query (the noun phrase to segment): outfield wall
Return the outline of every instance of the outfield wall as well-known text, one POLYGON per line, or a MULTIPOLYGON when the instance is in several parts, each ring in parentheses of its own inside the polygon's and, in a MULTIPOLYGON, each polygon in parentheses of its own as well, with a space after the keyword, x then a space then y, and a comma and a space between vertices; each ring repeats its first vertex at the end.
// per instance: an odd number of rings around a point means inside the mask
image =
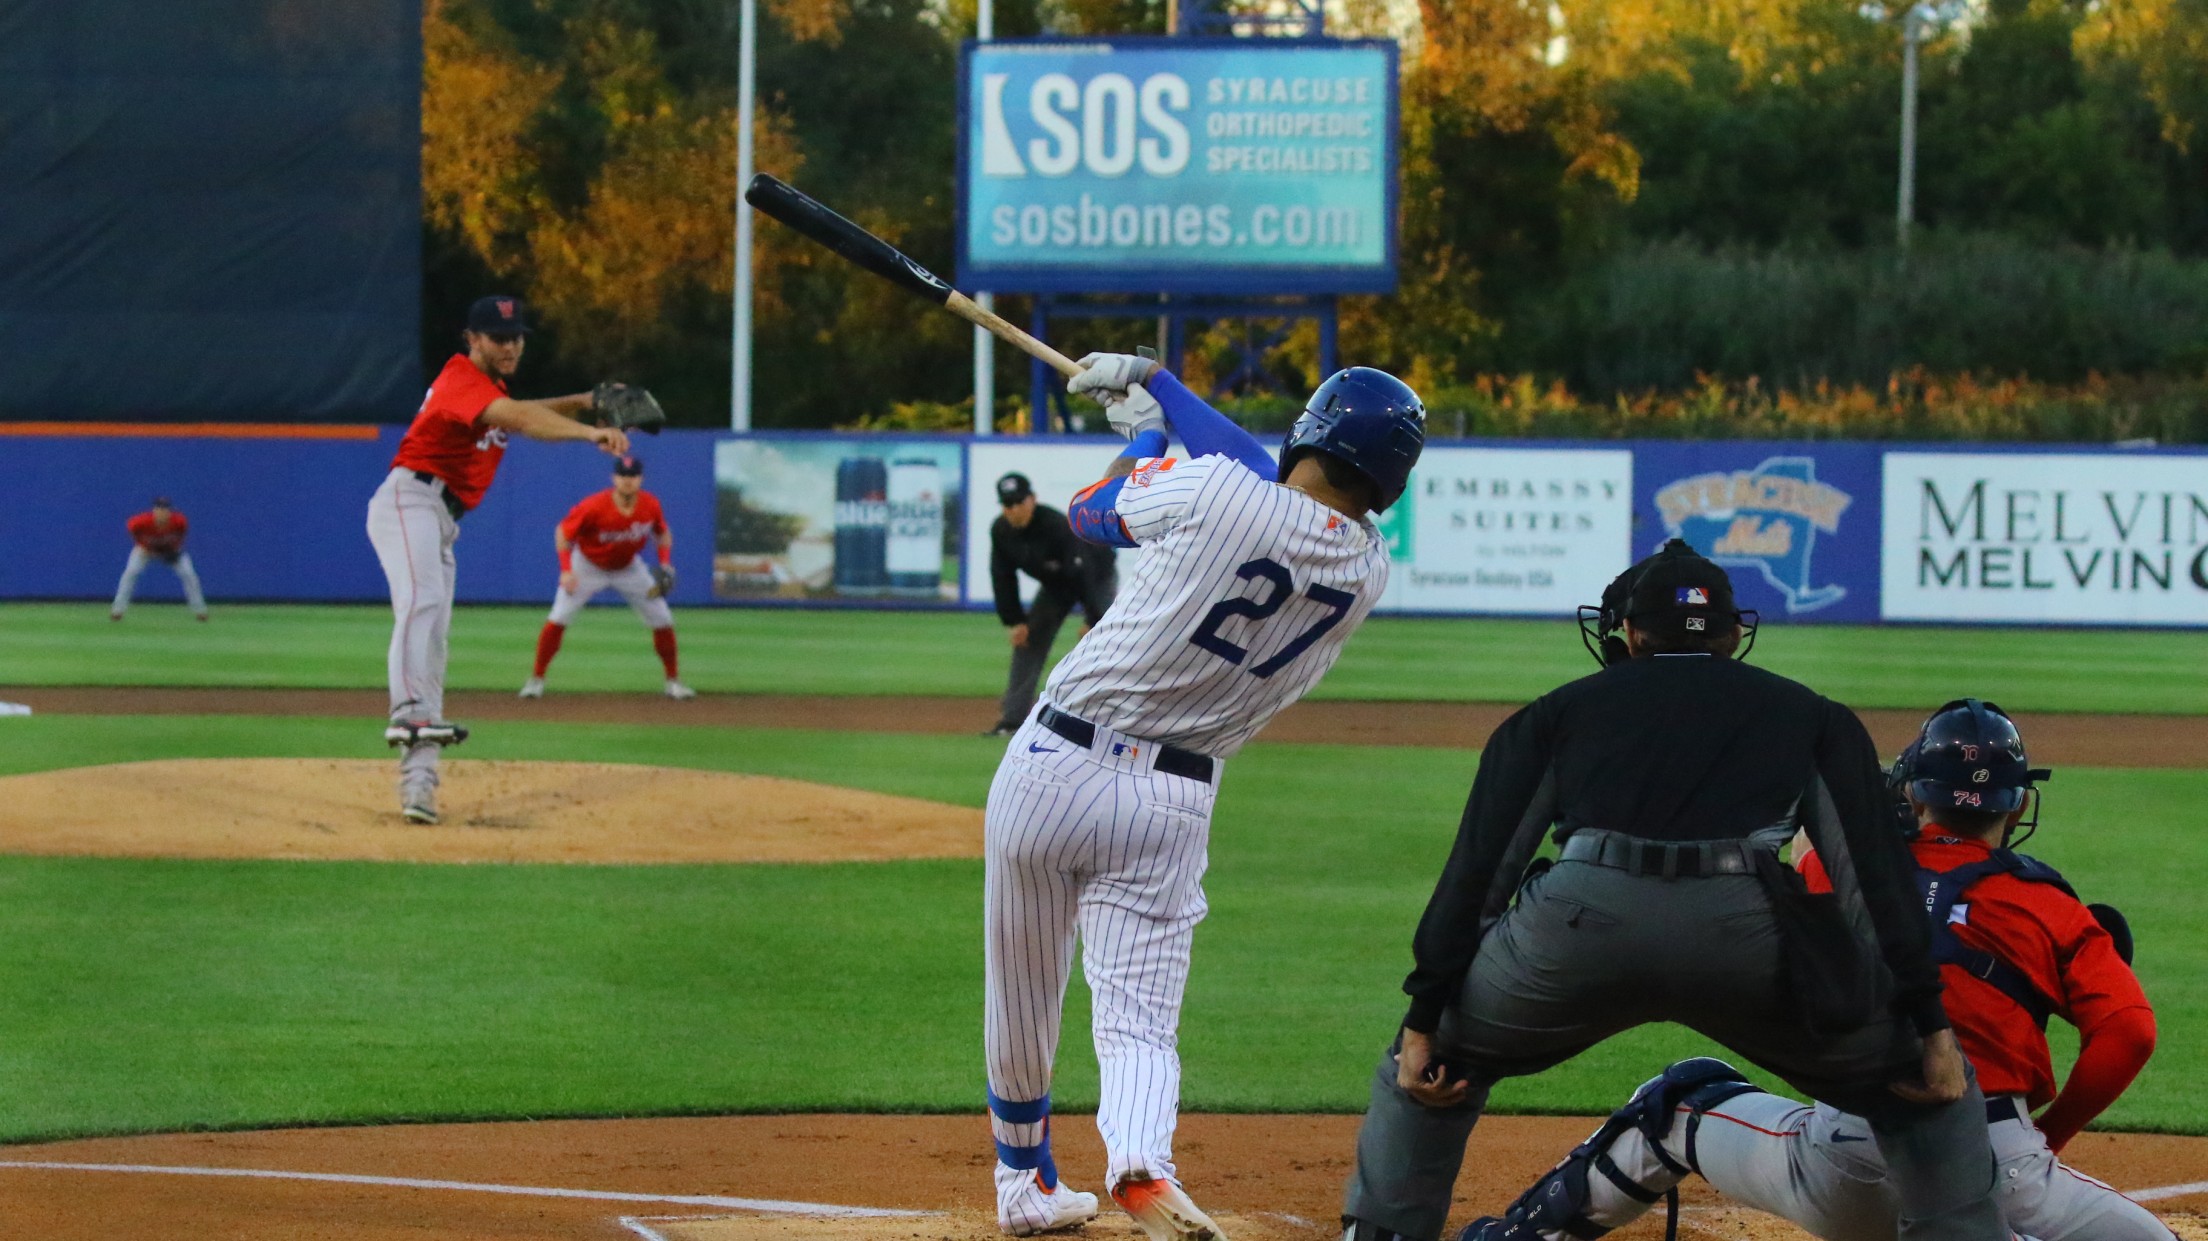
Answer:
MULTIPOLYGON (((1730 567, 1742 602, 1772 620, 2208 625, 2208 450, 2114 450, 2095 446, 1929 445, 1731 441, 1527 442, 1435 441, 1404 500, 1381 519, 1396 565, 1378 610, 1400 614, 1558 616, 1595 597, 1620 567, 1675 535, 1730 567)), ((673 431, 637 443, 676 534, 679 605, 987 608, 987 545, 995 478, 1017 468, 1056 506, 1101 473, 1117 442, 1101 437, 970 437, 673 431)), ((36 427, 0 437, 0 486, 31 500, 0 526, 0 598, 107 598, 130 546, 122 523, 157 493, 170 495, 194 523, 189 546, 212 599, 378 601, 385 590, 364 532, 365 504, 387 469, 400 431, 394 427, 216 427, 185 429, 36 427)), ((465 519, 456 551, 463 602, 543 603, 554 586, 551 528, 577 499, 608 484, 606 458, 584 447, 515 441, 489 498, 465 519)), ((176 599, 174 579, 156 569, 141 580, 141 599, 176 599)))

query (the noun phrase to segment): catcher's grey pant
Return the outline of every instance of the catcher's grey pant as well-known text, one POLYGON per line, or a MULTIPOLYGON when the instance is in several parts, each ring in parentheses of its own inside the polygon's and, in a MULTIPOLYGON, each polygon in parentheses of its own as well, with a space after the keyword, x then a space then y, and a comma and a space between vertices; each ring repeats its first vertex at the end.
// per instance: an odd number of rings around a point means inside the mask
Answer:
POLYGON ((1807 1095, 1846 1104, 1870 1117, 1869 1132, 1890 1167, 1900 1222, 1897 1235, 1909 1241, 2007 1241, 2010 1235, 1994 1202, 1994 1167, 1980 1091, 1972 1079, 1961 1101, 1938 1107, 1907 1106, 1883 1085, 1918 1073, 1922 1047, 1906 1023, 1887 1018, 1842 1035, 1820 1034, 1803 1025, 1782 996, 1778 934, 1764 889, 1753 875, 1665 879, 1569 860, 1530 881, 1481 943, 1456 1001, 1446 1010, 1434 1041, 1451 1074, 1472 1083, 1466 1102, 1451 1108, 1425 1108, 1398 1086, 1392 1049, 1376 1069, 1343 1214, 1420 1241, 1441 1235, 1466 1143, 1495 1080, 1544 1070, 1636 1025, 1667 1021, 1686 1025, 1783 1078, 1807 1095))
MULTIPOLYGON (((1050 590, 1039 590, 1027 613, 1028 642, 1013 649, 1006 692, 1001 703, 999 727, 1016 730, 1032 710, 1037 699, 1041 677, 1056 638, 1075 601, 1050 590)), ((1088 585, 1081 603, 1087 623, 1092 626, 1099 621, 1115 595, 1116 580, 1108 575, 1088 585)))
MULTIPOLYGON (((1894 1241, 1900 1205, 1866 1121, 1822 1103, 1813 1107, 1757 1090, 1719 1103, 1700 1114, 1677 1108, 1660 1146, 1677 1164, 1695 1167, 1729 1199, 1786 1218, 1825 1241, 1894 1241)), ((2060 1163, 2029 1119, 2009 1118, 1987 1125, 1999 1185, 1995 1199, 2010 1228, 2043 1241, 2171 1241, 2172 1233, 2150 1211, 2117 1191, 2060 1163)), ((1627 1129, 1607 1150, 1614 1165, 1654 1197, 1682 1179, 1661 1161, 1639 1129, 1627 1129)), ((1602 1175, 1588 1177, 1587 1218, 1605 1229, 1619 1228, 1651 1209, 1653 1202, 1634 1199, 1602 1175)))
MULTIPOLYGON (((111 614, 119 616, 126 612, 133 598, 137 581, 147 566, 157 558, 142 547, 133 546, 111 605, 111 614)), ((205 616, 207 609, 200 582, 189 554, 180 552, 172 564, 184 591, 188 605, 195 615, 205 616)))
MULTIPOLYGON (((456 587, 456 564, 453 547, 460 531, 437 488, 416 478, 410 470, 394 468, 372 497, 367 513, 367 531, 389 585, 395 625, 387 657, 391 722, 442 721, 449 632, 456 587)), ((401 800, 413 800, 434 792, 438 782, 439 745, 405 746, 400 762, 401 800)))
POLYGON ((618 592, 646 627, 654 630, 672 627, 671 610, 665 597, 650 597, 656 582, 641 558, 632 559, 620 570, 606 570, 577 553, 570 562, 577 581, 574 592, 557 591, 548 618, 551 623, 564 626, 597 594, 609 588, 618 592))

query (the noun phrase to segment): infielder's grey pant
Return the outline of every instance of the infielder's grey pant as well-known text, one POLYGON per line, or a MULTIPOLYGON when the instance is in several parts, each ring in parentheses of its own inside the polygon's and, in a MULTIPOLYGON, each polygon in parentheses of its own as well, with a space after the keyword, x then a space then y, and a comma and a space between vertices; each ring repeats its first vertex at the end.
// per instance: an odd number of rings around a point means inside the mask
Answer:
POLYGON ((1457 1001, 1446 1011, 1435 1041, 1452 1074, 1472 1081, 1469 1098, 1456 1108, 1427 1109, 1398 1087, 1392 1050, 1376 1068, 1343 1213, 1419 1241, 1441 1235, 1466 1144, 1495 1079, 1541 1072, 1632 1026, 1667 1021, 1688 1026, 1788 1081, 1800 1091, 1869 1117, 1870 1131, 1891 1170, 1905 1241, 2007 1241, 2009 1234, 1992 1199, 1994 1169, 1980 1094, 1973 1079, 1961 1100, 1935 1109, 1905 1105, 1883 1083, 1917 1075, 1922 1051, 1908 1026, 1890 1019, 1838 1036, 1814 1033, 1799 1021, 1782 996, 1777 929, 1763 888, 1753 875, 1664 880, 1581 862, 1563 862, 1525 886, 1516 904, 1484 937, 1457 1001))
MULTIPOLYGON (((372 497, 367 513, 367 531, 389 585, 395 625, 387 656, 391 722, 441 721, 450 624, 456 587, 456 562, 453 551, 459 528, 434 486, 423 483, 408 470, 394 468, 372 497)), ((402 800, 434 792, 438 782, 438 745, 407 746, 399 763, 402 800)))
MULTIPOLYGON (((133 598, 137 581, 145 569, 156 557, 141 547, 133 546, 111 605, 111 614, 119 616, 126 612, 133 598)), ((207 607, 193 563, 188 553, 179 553, 172 566, 183 588, 188 605, 195 615, 206 616, 207 607)))

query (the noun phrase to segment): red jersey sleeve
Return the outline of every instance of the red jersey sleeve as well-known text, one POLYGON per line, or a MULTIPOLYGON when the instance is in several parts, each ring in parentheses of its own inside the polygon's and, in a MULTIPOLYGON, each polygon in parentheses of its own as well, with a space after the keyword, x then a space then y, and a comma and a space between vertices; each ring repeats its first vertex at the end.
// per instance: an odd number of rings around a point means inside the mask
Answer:
POLYGON ((596 498, 594 494, 573 506, 560 524, 560 531, 570 544, 578 544, 582 541, 584 533, 590 524, 596 498))

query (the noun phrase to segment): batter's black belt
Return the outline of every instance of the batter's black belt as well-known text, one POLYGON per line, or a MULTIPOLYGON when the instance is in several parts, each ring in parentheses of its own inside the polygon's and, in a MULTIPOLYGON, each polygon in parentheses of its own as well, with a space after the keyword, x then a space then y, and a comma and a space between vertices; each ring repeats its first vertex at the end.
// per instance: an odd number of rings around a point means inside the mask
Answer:
MULTIPOLYGON (((1211 758, 1170 744, 1143 742, 1158 747, 1158 753, 1153 765, 1154 770, 1208 784, 1212 782, 1214 762, 1211 758)), ((1053 733, 1083 748, 1093 747, 1097 726, 1045 704, 1038 713, 1038 722, 1053 733)))
POLYGON ((1662 842, 1599 829, 1583 828, 1575 830, 1562 847, 1561 861, 1579 861, 1623 870, 1636 875, 1661 877, 1665 879, 1757 874, 1752 854, 1759 847, 1744 839, 1685 842, 1662 842))
POLYGON ((1985 1101, 1986 1118, 1989 1124, 2000 1123, 2006 1121, 2026 1119, 2026 1114, 2021 1110, 2014 1096, 2000 1096, 1985 1101))
POLYGON ((440 477, 428 471, 414 470, 412 474, 417 480, 433 488, 450 514, 456 521, 462 518, 468 510, 440 477))

